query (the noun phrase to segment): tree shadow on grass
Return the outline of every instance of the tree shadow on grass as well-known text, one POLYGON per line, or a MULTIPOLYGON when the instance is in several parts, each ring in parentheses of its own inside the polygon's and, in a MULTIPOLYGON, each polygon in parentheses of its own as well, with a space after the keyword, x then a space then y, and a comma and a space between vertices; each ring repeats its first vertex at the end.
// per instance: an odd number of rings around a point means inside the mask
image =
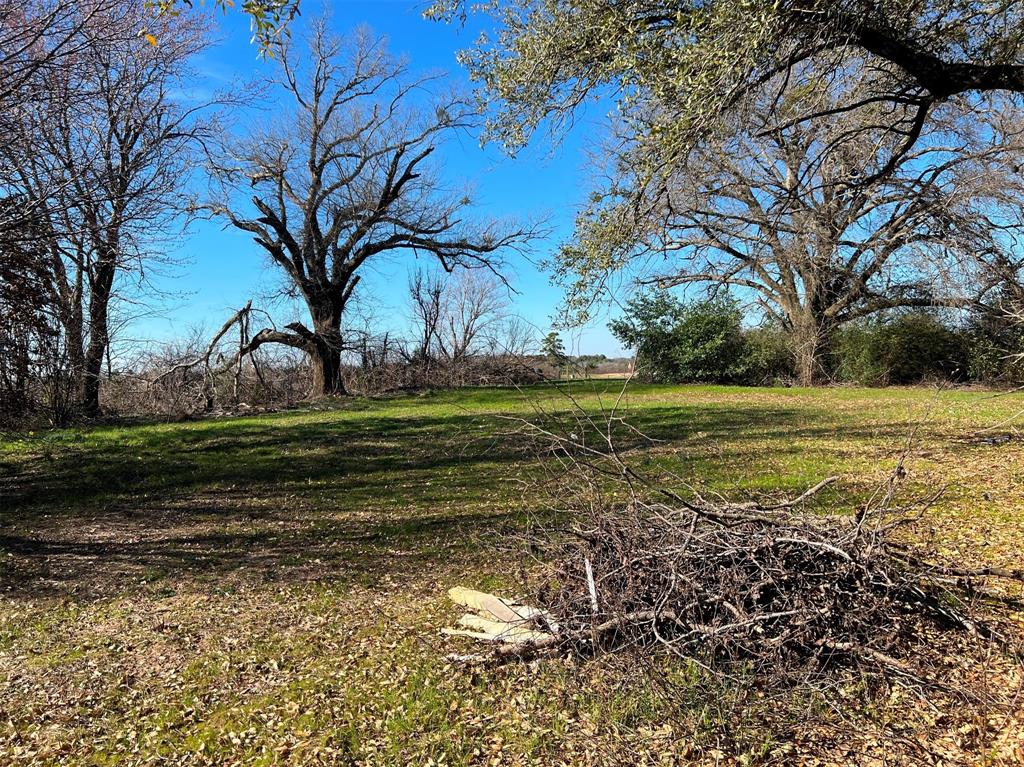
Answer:
MULTIPOLYGON (((518 424, 489 415, 387 417, 368 411, 338 419, 329 411, 311 419, 243 419, 127 430, 125 439, 59 444, 8 464, 0 477, 0 555, 6 552, 0 571, 0 589, 29 596, 112 593, 131 583, 174 581, 184 578, 257 580, 364 579, 431 566, 471 551, 475 537, 522 521, 529 504, 518 481, 538 464, 534 445, 510 435, 518 424)), ((894 423, 881 427, 841 424, 808 407, 645 405, 627 414, 631 424, 656 443, 628 430, 621 431, 621 446, 641 450, 653 444, 675 446, 716 444, 737 462, 755 466, 770 442, 774 459, 806 450, 799 442, 823 437, 838 443, 905 435, 907 424, 894 423)))
POLYGON ((323 518, 288 530, 277 525, 234 525, 230 530, 203 525, 189 529, 169 527, 136 535, 108 531, 105 536, 29 534, 0 534, 0 548, 8 554, 0 570, 0 592, 11 598, 70 598, 87 601, 117 595, 135 586, 173 591, 187 582, 202 582, 221 589, 253 584, 317 582, 373 584, 390 575, 413 579, 425 569, 465 560, 472 555, 476 536, 497 535, 515 528, 521 520, 520 512, 506 511, 398 519, 385 522, 355 522, 323 518))
MULTIPOLYGON (((345 495, 345 504, 356 509, 374 499, 367 485, 382 487, 412 472, 441 477, 449 470, 469 469, 475 464, 507 461, 522 457, 514 447, 497 445, 485 434, 480 438, 478 418, 393 418, 367 417, 356 420, 287 424, 245 422, 235 425, 219 423, 216 430, 143 431, 127 444, 108 442, 98 446, 66 446, 21 461, 0 478, 0 497, 4 502, 3 524, 16 520, 25 521, 44 513, 53 517, 130 506, 142 501, 146 505, 193 497, 198 493, 244 488, 252 494, 314 498, 325 489, 345 495)), ((430 485, 421 485, 427 497, 430 485)))

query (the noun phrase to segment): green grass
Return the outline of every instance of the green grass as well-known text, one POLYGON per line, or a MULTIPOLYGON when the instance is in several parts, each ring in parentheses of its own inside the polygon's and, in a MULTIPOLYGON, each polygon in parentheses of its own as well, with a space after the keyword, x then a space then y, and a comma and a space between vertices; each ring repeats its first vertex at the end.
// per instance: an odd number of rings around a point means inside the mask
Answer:
MULTIPOLYGON (((448 666, 445 654, 462 649, 436 632, 452 618, 443 593, 458 584, 502 591, 516 588, 515 557, 499 544, 530 515, 543 512, 541 498, 527 488, 542 459, 512 432, 520 426, 513 418, 567 409, 566 390, 592 413, 615 403, 621 383, 602 381, 526 390, 484 389, 337 402, 328 407, 256 416, 173 423, 140 423, 7 436, 0 440, 0 756, 2 764, 424 764, 598 763, 610 754, 629 754, 636 763, 683 760, 702 729, 729 715, 720 705, 686 697, 688 669, 677 670, 680 692, 673 701, 633 683, 612 657, 578 668, 560 661, 469 673, 448 666), (690 719, 679 721, 680 700, 690 719)), ((1004 422, 1024 407, 1024 397, 965 391, 631 386, 621 411, 650 441, 620 430, 631 459, 651 472, 671 471, 696 487, 736 497, 792 494, 832 473, 843 478, 822 503, 849 509, 887 475, 914 433, 908 480, 911 490, 951 485, 933 514, 940 549, 980 563, 1014 564, 1024 539, 1024 442, 984 445, 970 440, 976 430, 1004 422)), ((778 744, 758 735, 743 748, 768 755, 778 744)))

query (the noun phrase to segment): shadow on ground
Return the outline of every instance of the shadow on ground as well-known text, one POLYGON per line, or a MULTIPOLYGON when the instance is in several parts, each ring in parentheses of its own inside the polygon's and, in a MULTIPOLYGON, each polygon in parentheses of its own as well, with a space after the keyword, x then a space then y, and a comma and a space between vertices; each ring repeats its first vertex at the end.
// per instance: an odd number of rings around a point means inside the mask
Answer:
MULTIPOLYGON (((184 578, 219 582, 317 579, 370 581, 387 574, 405 574, 442 561, 473 556, 481 537, 502 534, 532 510, 523 486, 537 466, 535 446, 509 432, 522 432, 522 424, 488 415, 418 415, 390 417, 371 410, 262 419, 228 419, 158 427, 138 425, 108 439, 42 443, 23 455, 5 458, 0 469, 0 589, 9 595, 99 597, 136 584, 173 587, 184 578)), ((904 435, 908 426, 893 422, 881 428, 839 424, 816 416, 808 408, 688 405, 643 407, 632 414, 629 422, 654 442, 623 428, 622 445, 635 448, 698 445, 717 444, 731 466, 759 460, 768 441, 776 458, 807 451, 800 441, 825 438, 824 445, 904 435)))

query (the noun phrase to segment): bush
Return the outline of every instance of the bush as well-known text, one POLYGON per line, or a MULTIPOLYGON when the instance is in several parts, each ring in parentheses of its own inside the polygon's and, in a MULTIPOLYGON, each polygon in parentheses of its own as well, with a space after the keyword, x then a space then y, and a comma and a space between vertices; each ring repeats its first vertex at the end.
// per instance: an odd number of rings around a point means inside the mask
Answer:
POLYGON ((685 307, 677 332, 678 344, 673 355, 677 371, 683 380, 724 383, 737 382, 744 378, 746 367, 746 341, 742 327, 743 314, 734 302, 727 300, 711 300, 691 304, 685 307))
POLYGON ((639 379, 650 382, 676 382, 736 383, 744 379, 746 372, 746 341, 742 327, 742 313, 735 302, 727 299, 715 299, 685 304, 666 292, 644 293, 626 304, 626 316, 610 323, 609 327, 616 338, 626 346, 636 350, 639 379))
POLYGON ((1013 307, 998 302, 992 306, 984 307, 971 316, 968 328, 968 374, 972 380, 993 384, 1018 384, 1024 381, 1024 365, 1019 360, 1024 350, 1024 329, 1013 314, 1013 307))
MULTIPOLYGON (((934 379, 1006 384, 1024 383, 1024 329, 1005 308, 994 307, 975 312, 966 324, 954 324, 950 315, 934 311, 911 311, 889 314, 842 326, 830 339, 828 365, 836 380, 874 386, 915 384, 934 379)), ((776 326, 743 329, 743 315, 736 302, 726 298, 686 303, 663 291, 644 294, 627 303, 624 317, 609 324, 614 337, 636 352, 639 379, 649 382, 680 383, 692 382, 770 385, 789 382, 796 376, 792 339, 785 330, 776 326)))
POLYGON ((765 326, 747 330, 744 335, 746 344, 745 365, 745 381, 752 385, 772 385, 791 381, 796 375, 792 344, 787 333, 780 328, 772 326, 765 326))
POLYGON ((922 312, 902 314, 892 318, 848 326, 836 334, 834 349, 836 364, 836 377, 840 380, 860 383, 866 385, 913 384, 929 379, 965 380, 970 368, 970 345, 967 333, 949 327, 933 314, 922 312))
POLYGON ((878 327, 867 323, 859 323, 840 329, 833 337, 832 351, 835 370, 835 378, 840 381, 870 385, 882 385, 885 377, 881 362, 878 358, 876 340, 879 333, 878 327))

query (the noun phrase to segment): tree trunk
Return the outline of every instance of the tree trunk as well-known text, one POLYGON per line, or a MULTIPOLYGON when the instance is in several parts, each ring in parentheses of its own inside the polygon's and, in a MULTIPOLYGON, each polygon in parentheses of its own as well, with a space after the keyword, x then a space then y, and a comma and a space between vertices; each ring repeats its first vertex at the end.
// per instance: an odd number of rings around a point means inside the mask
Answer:
POLYGON ((94 417, 100 415, 100 401, 99 396, 100 380, 102 372, 103 348, 100 348, 100 341, 94 341, 95 336, 91 335, 89 345, 86 351, 83 386, 82 390, 81 407, 84 415, 94 417))
POLYGON ((93 417, 100 415, 100 384, 103 363, 109 341, 108 318, 108 310, 115 270, 115 262, 112 253, 100 257, 91 286, 89 305, 89 341, 85 351, 83 388, 80 405, 84 414, 93 417))
POLYGON ((311 396, 317 397, 347 394, 341 374, 341 354, 342 346, 341 321, 342 307, 326 302, 326 306, 312 308, 314 331, 309 352, 312 365, 312 379, 311 396))
POLYGON ((813 320, 794 325, 792 337, 797 381, 800 386, 809 387, 819 384, 826 376, 826 357, 829 346, 830 332, 825 326, 813 320))
POLYGON ((60 320, 66 347, 65 352, 67 356, 66 377, 60 382, 54 381, 65 393, 65 403, 74 407, 81 403, 84 389, 85 361, 82 276, 80 270, 77 275, 74 290, 68 289, 60 291, 60 320))
POLYGON ((341 375, 341 355, 340 348, 326 342, 318 335, 310 354, 312 366, 312 380, 311 397, 318 397, 347 394, 341 375))
POLYGON ((97 306, 95 294, 90 304, 90 323, 89 342, 85 351, 81 399, 80 405, 84 414, 92 418, 100 414, 100 381, 102 373, 102 365, 108 341, 107 318, 107 308, 105 300, 97 306))

